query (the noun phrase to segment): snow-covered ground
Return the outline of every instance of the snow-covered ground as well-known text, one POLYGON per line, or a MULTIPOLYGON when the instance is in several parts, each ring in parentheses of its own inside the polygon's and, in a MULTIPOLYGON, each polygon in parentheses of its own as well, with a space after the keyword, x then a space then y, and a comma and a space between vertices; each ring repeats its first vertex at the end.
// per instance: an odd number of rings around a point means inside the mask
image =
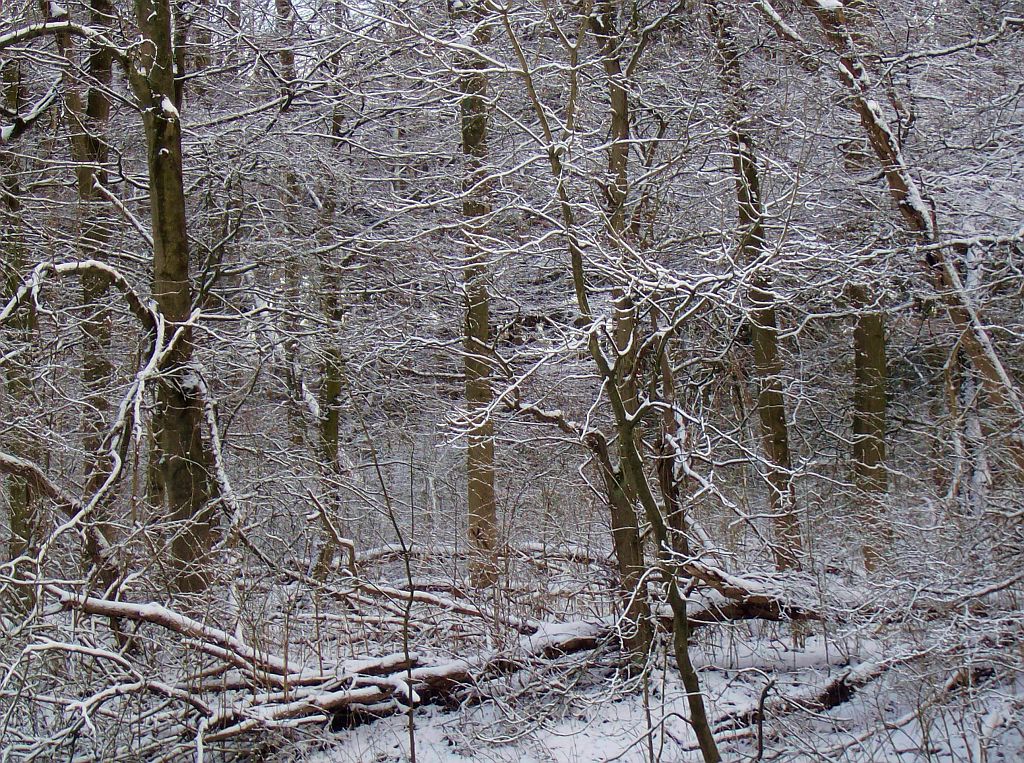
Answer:
MULTIPOLYGON (((865 639, 856 644, 856 655, 818 636, 808 637, 802 647, 794 649, 788 629, 740 626, 724 640, 697 650, 698 663, 723 760, 757 760, 759 731, 763 736, 762 760, 919 761, 1024 761, 1024 732, 1021 725, 1024 681, 1007 682, 985 669, 968 679, 953 670, 943 682, 939 664, 885 667, 896 656, 877 642, 865 639), (841 676, 878 675, 833 709, 814 708, 810 699, 841 676), (755 713, 763 701, 764 721, 759 727, 755 713), (934 670, 927 679, 917 671, 934 670)), ((591 654, 568 659, 559 667, 552 666, 494 681, 477 689, 484 698, 453 709, 422 707, 414 714, 416 758, 421 763, 452 763, 470 760, 516 763, 702 760, 689 726, 685 695, 675 669, 652 668, 644 681, 624 679, 612 666, 610 653, 598 658, 591 654)), ((330 741, 292 753, 308 763, 411 761, 409 717, 401 714, 337 732, 330 741)))

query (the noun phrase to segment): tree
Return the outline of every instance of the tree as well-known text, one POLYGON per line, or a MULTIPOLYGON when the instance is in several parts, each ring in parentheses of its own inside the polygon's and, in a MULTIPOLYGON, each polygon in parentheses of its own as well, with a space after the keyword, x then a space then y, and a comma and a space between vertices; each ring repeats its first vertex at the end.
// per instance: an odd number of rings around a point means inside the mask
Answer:
POLYGON ((153 47, 137 69, 133 64, 127 73, 141 110, 146 137, 153 244, 153 295, 168 330, 169 347, 161 366, 162 377, 157 390, 157 409, 154 421, 158 459, 170 518, 179 525, 172 543, 172 555, 178 569, 177 586, 184 592, 200 591, 206 584, 205 557, 212 543, 214 517, 208 455, 202 441, 203 409, 196 372, 192 366, 193 346, 193 293, 190 271, 181 143, 180 96, 175 84, 171 5, 167 0, 136 0, 136 17, 140 28, 153 47))
MULTIPOLYGON (((608 181, 604 187, 606 226, 610 249, 620 252, 630 246, 634 237, 627 220, 630 189, 630 159, 632 132, 632 120, 629 102, 630 71, 621 64, 626 41, 615 27, 620 8, 616 2, 600 2, 590 20, 590 26, 598 45, 607 88, 609 141, 607 152, 608 181)), ((595 452, 605 481, 622 587, 627 596, 626 622, 630 633, 625 643, 638 660, 645 661, 653 639, 650 623, 650 610, 643 580, 646 567, 636 512, 638 495, 622 472, 624 442, 620 440, 618 447, 619 468, 612 466, 606 449, 595 439, 595 452)), ((618 285, 613 292, 612 334, 615 356, 613 369, 614 381, 629 417, 636 418, 640 408, 638 359, 641 338, 637 323, 638 317, 633 295, 624 287, 618 285)), ((629 436, 636 444, 643 441, 643 428, 638 422, 629 436)), ((671 496, 672 488, 670 480, 663 485, 671 496)), ((677 513, 666 506, 666 512, 673 516, 677 513)), ((677 518, 676 531, 683 527, 677 518)))
POLYGON ((715 2, 708 2, 708 13, 719 57, 719 67, 727 104, 725 111, 736 191, 740 261, 751 270, 748 294, 752 306, 748 323, 752 346, 757 388, 757 407, 766 462, 769 502, 776 545, 774 552, 776 566, 781 570, 800 568, 802 547, 799 517, 795 503, 786 408, 783 393, 782 365, 779 353, 777 312, 769 278, 765 273, 768 257, 759 169, 752 137, 745 129, 744 90, 740 57, 729 12, 721 10, 715 2))
MULTIPOLYGON (((494 479, 494 424, 490 417, 493 396, 491 385, 490 308, 487 282, 488 220, 491 211, 488 199, 489 176, 488 157, 488 66, 485 58, 475 50, 460 54, 457 61, 460 102, 461 138, 464 162, 462 213, 466 222, 464 230, 466 252, 463 279, 466 300, 464 346, 465 395, 468 409, 467 466, 469 537, 477 558, 472 562, 471 575, 475 587, 484 588, 494 585, 497 578, 497 521, 494 479)), ((471 27, 469 34, 473 47, 481 48, 491 39, 491 23, 486 9, 474 6, 469 10, 455 15, 466 18, 471 27)))
POLYGON ((884 175, 892 198, 907 229, 925 244, 925 265, 952 323, 960 334, 966 353, 977 371, 990 402, 999 415, 1010 419, 1010 433, 1006 440, 1018 472, 1024 469, 1024 445, 1016 431, 1024 420, 1024 411, 1015 382, 1000 359, 987 329, 963 284, 951 254, 963 249, 963 244, 942 242, 934 210, 906 161, 896 136, 878 101, 872 97, 872 79, 868 69, 858 55, 842 3, 835 3, 806 0, 805 4, 817 18, 827 42, 838 57, 840 79, 850 93, 851 101, 884 175))
MULTIPOLYGON (((178 572, 177 585, 184 591, 197 591, 206 584, 201 562, 211 543, 213 522, 207 454, 203 447, 201 422, 203 417, 198 381, 191 363, 193 348, 192 326, 193 304, 183 180, 179 103, 175 83, 171 12, 169 2, 140 0, 135 9, 140 28, 152 45, 137 62, 98 31, 65 19, 19 29, 5 38, 6 46, 49 34, 78 36, 99 47, 122 65, 141 111, 146 140, 153 250, 153 295, 164 321, 162 354, 155 423, 157 458, 166 495, 168 514, 179 525, 171 546, 178 572)), ((92 369, 89 373, 103 374, 106 369, 92 369)))
MULTIPOLYGON (((15 293, 19 284, 21 270, 25 267, 27 254, 22 227, 19 173, 19 164, 15 156, 4 149, 0 154, 5 181, 0 191, 3 195, 3 205, 0 210, 0 248, 2 252, 4 295, 5 302, 15 293)), ((9 559, 13 560, 33 551, 39 536, 38 499, 28 478, 17 474, 8 474, 5 481, 10 537, 8 548, 9 559)), ((13 423, 23 413, 22 406, 30 405, 31 377, 28 362, 16 360, 6 368, 4 391, 4 417, 13 423)), ((15 62, 8 61, 3 64, 4 104, 8 112, 18 114, 23 96, 19 68, 15 62)), ((25 428, 15 425, 8 428, 3 445, 17 457, 34 459, 39 455, 30 442, 25 428)), ((14 322, 13 326, 24 353, 32 343, 36 318, 33 310, 25 310, 14 322)))

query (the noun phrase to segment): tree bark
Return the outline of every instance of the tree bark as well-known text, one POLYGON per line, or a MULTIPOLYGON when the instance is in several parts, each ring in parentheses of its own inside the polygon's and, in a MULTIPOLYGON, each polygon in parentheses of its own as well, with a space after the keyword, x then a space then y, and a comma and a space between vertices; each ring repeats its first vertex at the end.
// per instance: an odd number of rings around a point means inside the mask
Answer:
MULTIPOLYGON (((71 34, 58 34, 58 47, 68 64, 64 93, 70 137, 71 153, 75 168, 81 230, 78 244, 84 260, 107 261, 111 227, 106 208, 107 204, 97 187, 106 183, 108 154, 107 137, 110 103, 107 93, 112 81, 112 57, 109 50, 93 41, 89 43, 86 69, 90 83, 83 97, 71 72, 76 66, 71 34)), ((112 313, 109 307, 111 280, 107 273, 89 270, 81 274, 82 304, 90 315, 83 323, 82 379, 84 388, 83 431, 85 489, 86 495, 98 492, 113 468, 105 442, 110 404, 107 397, 112 381, 114 366, 110 358, 112 313)), ((109 586, 117 578, 114 561, 103 557, 93 534, 86 534, 86 557, 95 567, 103 587, 109 586)), ((116 535, 108 493, 93 510, 92 517, 103 537, 111 545, 116 535)), ((109 0, 89 0, 89 19, 91 27, 104 32, 114 12, 109 0)), ((49 11, 55 10, 55 4, 46 4, 49 11)))
POLYGON ((802 0, 817 19, 827 41, 840 60, 839 71, 841 81, 850 93, 850 102, 861 123, 885 177, 890 194, 900 213, 906 229, 926 246, 925 263, 930 277, 944 304, 951 322, 960 335, 962 345, 976 371, 989 402, 996 412, 1010 420, 1002 435, 1019 475, 1024 475, 1024 408, 1015 382, 1001 362, 985 324, 962 283, 953 254, 964 257, 966 248, 943 247, 931 203, 910 171, 896 137, 879 103, 871 97, 873 85, 869 72, 857 53, 842 4, 821 3, 814 0, 802 0))
MULTIPOLYGON (((688 618, 686 599, 679 590, 679 580, 682 569, 673 550, 668 527, 647 480, 641 456, 632 437, 633 419, 628 416, 623 401, 613 386, 610 395, 617 424, 619 440, 625 444, 622 450, 624 473, 627 481, 638 496, 652 530, 657 548, 658 566, 667 583, 667 597, 672 613, 672 640, 674 656, 686 691, 691 723, 697 738, 705 763, 716 763, 721 760, 707 716, 700 687, 699 678, 690 658, 689 649, 691 630, 688 618)), ((603 357, 597 362, 607 383, 611 381, 611 371, 603 357)))
MULTIPOLYGON (((690 630, 686 610, 686 601, 678 590, 677 577, 680 569, 671 547, 665 519, 650 489, 634 437, 633 427, 639 422, 635 417, 629 415, 617 384, 617 376, 605 355, 596 332, 590 331, 587 346, 610 400, 620 446, 620 469, 624 478, 623 483, 636 494, 655 535, 658 565, 668 585, 668 599, 673 615, 673 644, 675 658, 687 691, 691 723, 696 731, 705 763, 715 763, 721 759, 705 711, 697 674, 689 657, 690 630)), ((581 319, 589 323, 593 321, 584 266, 584 255, 576 234, 574 218, 563 176, 563 169, 560 153, 555 147, 553 131, 536 91, 524 53, 506 16, 504 25, 522 69, 525 84, 548 147, 548 154, 569 250, 573 286, 581 319)))
MULTIPOLYGON (((600 48, 609 99, 609 125, 611 140, 608 149, 608 181, 603 187, 606 205, 606 225, 613 249, 622 249, 627 231, 627 202, 630 190, 629 163, 631 116, 620 51, 622 40, 615 25, 616 5, 612 0, 600 2, 589 22, 600 48)), ((628 603, 625 613, 629 621, 624 643, 634 662, 641 665, 645 663, 653 640, 650 606, 646 586, 641 584, 646 566, 636 510, 637 494, 621 472, 623 442, 618 443, 619 469, 612 468, 606 447, 603 453, 596 451, 605 481, 611 515, 613 541, 620 573, 622 592, 628 603)), ((612 339, 616 354, 613 380, 631 416, 640 408, 635 372, 638 358, 637 315, 635 303, 625 290, 617 286, 613 291, 612 339)), ((643 436, 639 422, 631 435, 638 444, 643 436)))
MULTIPOLYGON (((6 151, 0 151, 0 167, 2 174, 0 217, 0 282, 5 298, 14 294, 20 284, 20 271, 25 266, 26 254, 20 197, 22 192, 18 177, 20 167, 17 157, 6 151)), ((32 551, 37 539, 38 522, 36 501, 31 482, 23 476, 10 474, 6 477, 6 486, 10 535, 8 553, 12 560, 32 551)), ((29 404, 32 382, 23 357, 11 359, 7 366, 3 414, 12 420, 20 414, 19 406, 29 404)), ((22 95, 19 67, 13 61, 6 61, 2 68, 5 106, 17 112, 22 95)), ((31 345, 36 323, 34 310, 29 305, 9 321, 19 342, 31 345)), ((16 456, 33 460, 37 455, 31 445, 20 433, 20 427, 8 426, 3 433, 4 445, 16 456)), ((25 589, 24 595, 19 596, 18 606, 30 607, 32 603, 31 589, 25 589)))
POLYGON ((154 426, 158 460, 169 518, 176 524, 170 549, 176 572, 175 586, 182 592, 199 592, 208 585, 204 560, 212 544, 214 528, 208 455, 202 440, 202 402, 192 364, 194 334, 188 323, 193 309, 183 178, 180 119, 176 97, 170 0, 135 0, 137 20, 144 36, 152 42, 152 54, 144 67, 130 71, 133 88, 142 107, 147 144, 147 157, 154 251, 153 272, 153 295, 162 316, 168 322, 168 335, 179 334, 161 369, 154 426))
MULTIPOLYGON (((328 497, 326 509, 330 514, 330 521, 340 524, 340 532, 347 536, 349 529, 343 518, 339 483, 344 474, 341 456, 341 396, 343 387, 344 359, 338 337, 345 307, 340 299, 342 269, 345 263, 320 259, 322 286, 321 309, 330 330, 322 364, 319 397, 320 416, 318 438, 318 453, 324 494, 328 497)), ((322 550, 316 566, 316 575, 325 576, 335 553, 342 553, 335 539, 329 538, 322 550)), ((333 188, 326 192, 331 195, 324 200, 320 225, 323 230, 329 230, 334 217, 336 205, 333 188)))
POLYGON ((886 536, 885 522, 881 514, 884 510, 884 497, 888 490, 888 474, 886 466, 886 429, 887 381, 885 317, 877 305, 869 304, 867 288, 861 285, 851 285, 847 290, 857 311, 853 336, 855 373, 854 383, 853 448, 853 461, 854 481, 860 495, 861 507, 858 513, 865 526, 865 540, 862 550, 865 567, 870 571, 876 569, 883 557, 879 544, 883 544, 886 536))
POLYGON ((774 551, 776 566, 781 570, 801 567, 802 541, 793 485, 788 427, 781 375, 783 370, 778 348, 776 304, 770 281, 758 268, 758 262, 766 256, 766 246, 759 172, 752 138, 745 129, 746 111, 739 51, 733 35, 732 20, 711 0, 707 6, 710 24, 715 36, 720 76, 726 91, 726 115, 736 191, 741 261, 753 269, 749 282, 748 295, 752 305, 748 321, 753 347, 754 365, 758 388, 757 405, 769 487, 769 502, 776 545, 774 551))
POLYGON ((612 465, 607 442, 598 432, 591 432, 587 438, 587 444, 594 453, 604 482, 610 516, 612 537, 623 608, 622 626, 620 630, 622 645, 636 667, 645 666, 654 635, 645 579, 647 567, 637 526, 635 504, 628 499, 624 475, 612 465))
MULTIPOLYGON (((487 281, 486 248, 482 242, 487 232, 487 218, 490 212, 487 174, 489 106, 487 64, 483 57, 473 52, 461 56, 459 79, 462 148, 464 156, 463 195, 462 210, 465 221, 466 248, 463 278, 465 292, 464 353, 465 392, 469 421, 467 464, 469 541, 474 550, 471 561, 470 574, 473 585, 480 588, 492 587, 497 579, 497 528, 494 455, 494 426, 488 412, 492 403, 489 314, 490 308, 487 281)), ((473 46, 483 46, 491 39, 491 27, 479 9, 467 12, 475 26, 472 35, 473 46)))

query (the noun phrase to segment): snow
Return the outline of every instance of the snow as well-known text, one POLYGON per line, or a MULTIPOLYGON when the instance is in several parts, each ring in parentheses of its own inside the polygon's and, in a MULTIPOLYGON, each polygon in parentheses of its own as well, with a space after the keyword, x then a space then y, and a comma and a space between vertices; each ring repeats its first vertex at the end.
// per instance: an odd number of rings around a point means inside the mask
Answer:
POLYGON ((603 627, 599 623, 584 621, 579 622, 557 623, 542 622, 536 632, 522 636, 520 641, 525 651, 538 652, 550 647, 573 639, 595 637, 603 627))
POLYGON ((168 119, 178 119, 180 116, 178 110, 166 94, 161 101, 161 110, 168 119))
MULTIPOLYGON (((378 658, 346 660, 343 664, 344 671, 348 673, 367 673, 373 671, 385 671, 397 668, 406 662, 406 657, 404 653, 398 652, 378 658)), ((409 654, 408 659, 414 663, 420 658, 415 652, 409 654)))
POLYGON ((841 10, 844 6, 840 0, 816 0, 817 6, 822 10, 829 12, 833 12, 841 10))
MULTIPOLYGON (((815 636, 796 649, 783 631, 740 635, 713 646, 703 645, 699 668, 712 718, 740 718, 762 707, 762 696, 771 674, 775 677, 764 701, 766 760, 917 761, 927 748, 939 760, 981 759, 978 748, 985 747, 989 760, 1015 761, 1024 751, 1020 725, 1021 697, 978 689, 963 708, 954 704, 932 711, 913 679, 882 670, 871 658, 881 646, 869 639, 859 646, 862 663, 815 636), (848 681, 869 680, 856 699, 829 711, 802 711, 797 703, 815 696, 825 686, 844 675, 848 681), (948 734, 940 730, 957 722, 956 712, 976 712, 976 734, 948 734)), ((468 759, 512 763, 641 763, 650 760, 649 740, 658 761, 695 763, 702 760, 686 718, 690 712, 676 671, 653 668, 647 682, 647 702, 637 680, 630 683, 590 662, 555 676, 520 675, 506 683, 491 682, 478 688, 482 701, 453 710, 434 707, 418 707, 415 716, 416 754, 420 763, 465 763, 468 759), (575 696, 564 692, 566 683, 578 691, 575 696)), ((307 763, 397 762, 410 760, 408 716, 403 713, 338 733, 328 747, 299 758, 307 763)), ((756 723, 746 720, 718 726, 716 734, 724 760, 750 760, 756 751, 756 723)))

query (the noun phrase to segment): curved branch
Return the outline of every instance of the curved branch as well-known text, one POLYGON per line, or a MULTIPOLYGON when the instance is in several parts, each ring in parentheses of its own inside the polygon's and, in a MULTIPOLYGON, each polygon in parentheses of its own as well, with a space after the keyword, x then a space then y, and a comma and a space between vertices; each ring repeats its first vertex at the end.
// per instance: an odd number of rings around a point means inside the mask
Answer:
POLYGON ((32 462, 5 452, 0 451, 0 472, 23 479, 38 493, 52 500, 59 505, 66 507, 74 514, 81 508, 81 502, 66 492, 58 485, 52 481, 38 465, 32 462))
POLYGON ((0 50, 31 41, 37 38, 61 34, 69 34, 84 38, 94 45, 107 51, 115 58, 128 70, 134 70, 128 51, 115 45, 103 34, 97 30, 68 20, 55 20, 41 23, 31 24, 9 32, 0 36, 0 50))
POLYGON ((0 325, 6 322, 26 299, 31 295, 36 295, 46 277, 82 274, 102 275, 110 279, 112 283, 123 295, 130 310, 148 332, 155 333, 159 320, 156 310, 141 297, 127 280, 119 271, 104 263, 96 260, 83 261, 57 264, 51 263, 41 263, 34 268, 31 274, 9 300, 0 312, 0 325))

